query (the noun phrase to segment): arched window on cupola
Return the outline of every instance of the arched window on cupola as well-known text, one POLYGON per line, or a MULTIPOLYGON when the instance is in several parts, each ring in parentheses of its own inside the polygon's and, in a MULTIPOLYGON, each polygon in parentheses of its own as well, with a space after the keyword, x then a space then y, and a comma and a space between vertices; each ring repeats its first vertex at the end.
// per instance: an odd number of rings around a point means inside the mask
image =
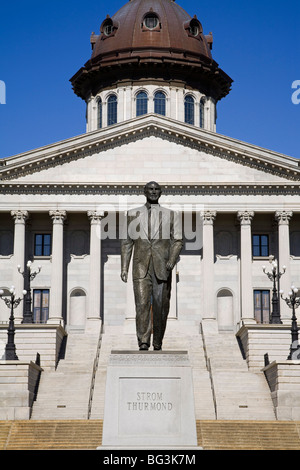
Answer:
POLYGON ((165 116, 166 114, 166 94, 161 91, 157 91, 154 96, 154 111, 157 115, 158 114, 165 116))
POLYGON ((205 111, 205 99, 203 98, 201 98, 200 103, 200 127, 203 128, 204 128, 204 123, 205 123, 204 119, 205 119, 204 115, 205 111))
POLYGON ((142 91, 140 91, 136 96, 136 116, 140 116, 148 113, 148 97, 146 92, 142 91))
POLYGON ((101 129, 102 127, 102 102, 101 98, 98 100, 97 107, 98 105, 97 114, 98 112, 97 116, 98 122, 97 121, 98 129, 101 129))
POLYGON ((117 96, 113 94, 109 96, 107 102, 107 125, 109 126, 117 123, 117 96))
POLYGON ((189 124, 194 125, 194 109, 195 107, 194 100, 193 96, 189 95, 187 95, 185 96, 184 105, 185 119, 185 123, 189 124))

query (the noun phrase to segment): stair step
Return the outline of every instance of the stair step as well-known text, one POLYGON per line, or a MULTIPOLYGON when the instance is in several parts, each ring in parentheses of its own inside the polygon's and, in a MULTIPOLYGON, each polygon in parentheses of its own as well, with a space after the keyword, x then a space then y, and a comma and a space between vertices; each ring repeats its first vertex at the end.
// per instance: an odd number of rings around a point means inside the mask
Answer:
POLYGON ((205 335, 204 339, 204 343, 211 375, 216 407, 217 418, 227 420, 237 419, 256 420, 275 420, 276 418, 270 391, 263 373, 254 373, 248 370, 247 364, 243 357, 238 343, 234 334, 222 332, 214 335, 205 335))
MULTIPOLYGON (((27 421, 0 421, 0 450, 94 450, 101 445, 103 420, 44 420, 35 421, 29 420, 27 421)), ((254 421, 234 420, 196 420, 198 443, 205 450, 300 450, 300 422, 287 422, 258 420, 254 421)))
POLYGON ((86 419, 88 414, 88 408, 94 361, 97 353, 98 337, 94 335, 76 332, 71 331, 68 335, 66 345, 65 358, 60 360, 56 371, 42 371, 37 398, 32 409, 32 419, 36 420, 43 419, 55 420, 56 419, 86 419))
MULTIPOLYGON (((237 413, 250 419, 275 419, 270 391, 263 375, 256 374, 249 372, 246 362, 243 358, 237 341, 233 333, 222 333, 204 338, 200 332, 186 328, 183 335, 178 334, 176 323, 166 332, 163 350, 187 350, 192 368, 193 374, 195 407, 196 419, 216 419, 215 405, 217 409, 217 416, 223 419, 232 419, 231 413, 234 409, 233 418, 237 413), (207 358, 210 370, 207 369, 207 358)), ((94 360, 96 356, 98 340, 97 336, 77 333, 69 333, 66 344, 65 359, 60 361, 56 371, 43 372, 41 377, 38 395, 33 407, 32 418, 37 419, 83 418, 87 417, 91 383, 94 360), (87 352, 93 350, 93 354, 87 352)), ((111 350, 137 350, 136 333, 124 333, 124 327, 119 327, 106 327, 102 339, 97 371, 94 384, 91 414, 91 419, 103 419, 106 376, 106 370, 111 350)))
POLYGON ((87 450, 95 450, 102 440, 102 421, 75 420, 57 421, 58 420, 46 421, 12 421, 10 425, 10 433, 6 443, 3 449, 10 450, 38 450, 57 449, 74 450, 78 449, 87 450))

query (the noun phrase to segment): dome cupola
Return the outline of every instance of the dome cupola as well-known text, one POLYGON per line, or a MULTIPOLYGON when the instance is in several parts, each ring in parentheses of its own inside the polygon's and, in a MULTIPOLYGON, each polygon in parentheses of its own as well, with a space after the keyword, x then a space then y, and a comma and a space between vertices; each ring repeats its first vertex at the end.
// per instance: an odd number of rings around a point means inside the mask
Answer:
POLYGON ((196 15, 192 17, 173 0, 130 0, 111 17, 109 15, 101 22, 99 34, 92 33, 91 39, 92 49, 92 55, 88 61, 71 79, 74 91, 78 96, 87 101, 91 97, 99 96, 103 91, 116 89, 129 83, 137 87, 150 82, 159 85, 172 84, 187 90, 194 90, 202 96, 211 98, 215 103, 229 93, 232 81, 228 75, 222 71, 212 57, 212 34, 204 35, 202 25, 196 15))

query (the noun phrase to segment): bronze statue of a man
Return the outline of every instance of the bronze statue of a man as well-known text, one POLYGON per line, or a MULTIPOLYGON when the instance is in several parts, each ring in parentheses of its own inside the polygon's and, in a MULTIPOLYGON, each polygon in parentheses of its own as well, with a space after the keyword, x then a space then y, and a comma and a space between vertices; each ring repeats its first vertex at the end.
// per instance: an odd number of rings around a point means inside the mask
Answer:
POLYGON ((174 211, 161 207, 158 202, 162 192, 160 185, 152 180, 143 187, 147 202, 144 206, 128 211, 127 218, 127 237, 121 241, 121 279, 127 283, 128 270, 133 251, 133 264, 132 268, 134 293, 136 310, 136 327, 139 350, 149 350, 151 334, 153 329, 153 350, 161 350, 170 306, 171 282, 172 271, 183 245, 179 221, 174 211), (151 305, 152 309, 153 325, 151 315, 151 305))

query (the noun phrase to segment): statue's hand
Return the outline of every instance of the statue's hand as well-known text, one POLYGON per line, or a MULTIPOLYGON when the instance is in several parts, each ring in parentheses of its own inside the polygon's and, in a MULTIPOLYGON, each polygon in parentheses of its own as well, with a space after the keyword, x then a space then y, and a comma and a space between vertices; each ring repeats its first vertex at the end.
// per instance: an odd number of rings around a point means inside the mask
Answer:
POLYGON ((122 271, 121 273, 121 277, 122 281, 126 283, 128 278, 128 273, 126 271, 122 271))
POLYGON ((173 269, 174 265, 172 262, 168 261, 166 264, 166 268, 169 272, 170 271, 173 269))

